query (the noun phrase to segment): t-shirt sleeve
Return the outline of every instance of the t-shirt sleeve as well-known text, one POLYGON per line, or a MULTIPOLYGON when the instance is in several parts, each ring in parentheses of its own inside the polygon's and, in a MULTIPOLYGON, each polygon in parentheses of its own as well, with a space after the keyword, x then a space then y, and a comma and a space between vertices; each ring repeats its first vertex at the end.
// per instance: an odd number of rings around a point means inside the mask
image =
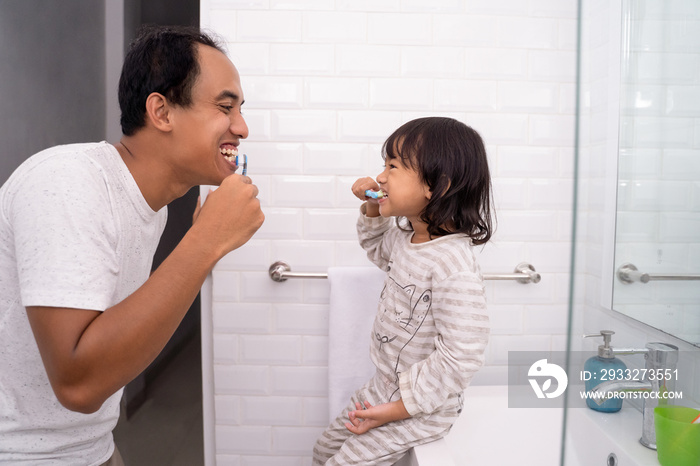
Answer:
POLYGON ((77 156, 51 157, 29 171, 17 186, 9 211, 15 239, 15 250, 23 306, 43 306, 103 310, 109 307, 115 289, 119 265, 116 252, 118 238, 116 225, 110 208, 109 191, 101 171, 89 161, 77 156))

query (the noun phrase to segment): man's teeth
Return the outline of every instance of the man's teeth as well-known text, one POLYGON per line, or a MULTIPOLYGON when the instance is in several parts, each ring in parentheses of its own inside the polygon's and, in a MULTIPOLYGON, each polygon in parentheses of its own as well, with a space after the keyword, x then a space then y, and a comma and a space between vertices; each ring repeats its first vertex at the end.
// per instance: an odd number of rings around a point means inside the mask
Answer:
POLYGON ((233 163, 237 162, 236 161, 236 157, 238 153, 237 149, 233 148, 235 149, 220 148, 220 152, 228 162, 233 163))

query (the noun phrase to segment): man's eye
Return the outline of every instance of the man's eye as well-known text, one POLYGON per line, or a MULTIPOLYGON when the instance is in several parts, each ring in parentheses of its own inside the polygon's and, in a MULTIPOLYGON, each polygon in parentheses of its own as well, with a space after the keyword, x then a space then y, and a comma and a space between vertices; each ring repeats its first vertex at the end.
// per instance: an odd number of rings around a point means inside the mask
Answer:
POLYGON ((233 108, 233 106, 220 104, 219 106, 225 113, 229 113, 233 108))

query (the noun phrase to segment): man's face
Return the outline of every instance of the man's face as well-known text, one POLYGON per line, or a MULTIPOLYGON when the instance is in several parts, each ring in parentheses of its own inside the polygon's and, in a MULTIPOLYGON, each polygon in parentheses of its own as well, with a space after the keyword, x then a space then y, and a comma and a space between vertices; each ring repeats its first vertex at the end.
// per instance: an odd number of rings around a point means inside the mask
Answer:
POLYGON ((189 179, 187 184, 196 185, 205 184, 218 185, 228 176, 236 171, 235 158, 240 140, 248 137, 248 128, 241 113, 241 106, 244 100, 239 75, 235 67, 224 54, 211 47, 198 45, 200 71, 192 90, 192 103, 188 108, 174 107, 173 115, 176 122, 174 126, 179 145, 174 162, 182 175, 189 179))

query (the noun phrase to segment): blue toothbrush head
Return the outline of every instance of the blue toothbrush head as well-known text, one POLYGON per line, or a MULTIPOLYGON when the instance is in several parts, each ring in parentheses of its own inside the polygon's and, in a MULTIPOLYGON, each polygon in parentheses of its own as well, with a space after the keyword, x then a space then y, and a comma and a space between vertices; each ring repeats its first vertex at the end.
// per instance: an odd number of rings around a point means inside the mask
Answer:
POLYGON ((365 192, 365 196, 374 199, 379 199, 384 198, 385 194, 382 190, 377 191, 367 190, 365 192))

